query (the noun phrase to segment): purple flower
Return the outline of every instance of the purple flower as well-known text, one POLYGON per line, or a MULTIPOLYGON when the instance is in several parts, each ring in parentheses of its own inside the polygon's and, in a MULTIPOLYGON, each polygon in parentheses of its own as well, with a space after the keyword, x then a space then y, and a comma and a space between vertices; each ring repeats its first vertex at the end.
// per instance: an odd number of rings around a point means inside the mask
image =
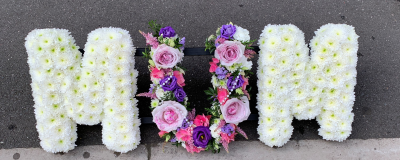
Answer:
POLYGON ((178 48, 182 51, 183 51, 185 46, 185 37, 184 37, 180 40, 179 44, 182 44, 182 47, 178 48))
POLYGON ((181 125, 180 129, 185 129, 192 125, 193 123, 193 121, 187 121, 189 120, 185 118, 182 123, 182 127, 181 125))
POLYGON ((174 37, 176 35, 175 31, 172 27, 168 26, 167 26, 163 28, 162 27, 159 33, 160 36, 163 35, 163 38, 170 37, 174 37))
POLYGON ((205 147, 207 146, 209 141, 212 139, 211 134, 211 132, 209 128, 204 126, 198 126, 193 129, 193 135, 194 145, 197 147, 207 148, 205 147))
POLYGON ((232 125, 228 124, 227 124, 221 128, 221 132, 228 134, 228 136, 232 136, 231 135, 234 131, 234 129, 232 125))
POLYGON ((219 79, 224 79, 226 75, 228 72, 224 67, 218 67, 215 71, 215 72, 218 76, 216 77, 219 79))
POLYGON ((237 78, 236 76, 236 78, 232 76, 228 78, 227 85, 228 90, 230 90, 231 91, 236 89, 242 87, 242 86, 244 82, 244 81, 241 75, 237 78))
POLYGON ((160 84, 164 91, 171 91, 175 90, 176 87, 178 87, 177 82, 177 78, 174 76, 165 76, 161 81, 160 79, 160 84))
POLYGON ((178 102, 183 102, 185 97, 186 97, 186 93, 184 92, 183 88, 182 88, 178 86, 177 86, 174 91, 174 94, 178 102))
POLYGON ((174 138, 170 139, 170 142, 176 142, 177 140, 175 136, 174 138))
POLYGON ((234 35, 236 31, 236 27, 234 25, 230 24, 228 25, 223 25, 221 29, 220 30, 222 39, 223 38, 228 39, 233 38, 233 34, 234 35))
POLYGON ((155 84, 151 84, 151 87, 149 89, 149 93, 153 93, 154 88, 155 84))

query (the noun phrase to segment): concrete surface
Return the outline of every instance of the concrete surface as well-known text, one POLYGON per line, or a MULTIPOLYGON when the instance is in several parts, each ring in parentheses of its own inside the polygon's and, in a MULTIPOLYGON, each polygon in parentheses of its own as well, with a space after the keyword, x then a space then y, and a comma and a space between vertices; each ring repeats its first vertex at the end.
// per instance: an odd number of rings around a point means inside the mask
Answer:
MULTIPOLYGON (((216 1, 176 0, 165 1, 145 0, 130 1, 126 0, 116 1, 94 0, 77 1, 73 0, 68 1, 38 0, 0 0, 0 149, 39 147, 39 142, 36 130, 30 84, 31 80, 28 72, 27 55, 24 46, 24 39, 29 32, 36 28, 64 28, 69 30, 75 38, 79 46, 83 47, 88 33, 96 28, 110 26, 119 27, 129 30, 136 46, 141 48, 145 46, 144 38, 139 34, 138 30, 148 31, 146 22, 155 19, 164 25, 173 26, 178 34, 187 37, 187 47, 203 47, 205 38, 214 32, 218 26, 231 21, 249 30, 252 38, 257 39, 266 24, 286 24, 291 23, 299 27, 305 34, 307 42, 311 39, 317 29, 325 23, 342 23, 353 25, 359 37, 359 59, 357 67, 358 73, 356 90, 356 100, 354 108, 355 117, 351 139, 400 138, 400 83, 400 68, 399 64, 400 60, 400 0, 304 0, 300 1, 278 0, 258 1, 254 0, 244 1, 220 0, 216 1)), ((187 85, 184 90, 188 93, 191 104, 201 113, 204 107, 209 107, 202 90, 210 86, 210 76, 208 72, 208 61, 212 56, 191 56, 184 59, 183 66, 189 68, 186 77, 187 85)), ((293 121, 294 129, 292 140, 315 139, 322 139, 317 134, 318 124, 314 121, 293 121)), ((76 144, 80 146, 101 144, 101 126, 78 126, 79 137, 76 144)), ((139 92, 146 91, 149 84, 149 74, 146 68, 147 64, 142 57, 136 57, 136 67, 140 72, 138 83, 139 92)), ((157 130, 155 125, 141 125, 142 143, 147 144, 162 141, 156 136, 157 130)), ((250 140, 257 140, 257 121, 249 121, 240 125, 249 135, 250 140)), ((150 116, 149 100, 145 98, 139 98, 140 117, 150 116)), ((257 91, 255 84, 257 77, 253 76, 250 81, 253 91, 257 91)), ((252 113, 258 113, 255 109, 255 102, 251 101, 252 113)), ((236 154, 247 154, 242 151, 236 154)), ((246 143, 259 143, 257 142, 242 142, 246 143)))
POLYGON ((170 159, 177 160, 192 160, 190 159, 207 160, 213 159, 222 160, 231 160, 236 159, 241 160, 245 159, 258 160, 274 159, 297 160, 301 159, 308 160, 320 160, 324 159, 341 160, 375 160, 379 159, 386 160, 395 160, 400 159, 400 139, 396 138, 394 139, 378 139, 362 140, 356 139, 352 140, 348 140, 342 143, 334 142, 329 142, 321 140, 311 140, 289 141, 286 145, 281 148, 271 148, 257 141, 247 142, 243 141, 237 142, 233 142, 229 145, 230 149, 229 153, 223 150, 219 153, 215 154, 208 152, 203 152, 196 154, 187 153, 185 149, 181 147, 178 148, 168 143, 163 147, 163 143, 159 143, 144 145, 140 145, 137 149, 126 154, 122 154, 108 150, 103 145, 85 146, 78 147, 68 153, 60 154, 56 154, 48 153, 39 148, 31 148, 27 149, 23 148, 7 149, 0 150, 0 159, 18 159, 22 160, 26 159, 35 160, 82 159, 110 160, 115 159, 119 160, 130 159, 140 160, 144 159, 155 160, 166 160, 170 159))

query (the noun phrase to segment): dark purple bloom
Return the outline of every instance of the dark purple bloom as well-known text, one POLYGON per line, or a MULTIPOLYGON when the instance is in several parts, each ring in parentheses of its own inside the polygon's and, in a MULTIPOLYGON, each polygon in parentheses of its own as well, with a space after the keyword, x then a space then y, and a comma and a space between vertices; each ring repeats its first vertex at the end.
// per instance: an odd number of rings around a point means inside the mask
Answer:
POLYGON ((232 76, 228 78, 227 85, 228 90, 230 90, 231 91, 236 89, 242 87, 242 86, 244 82, 244 81, 241 75, 240 74, 239 78, 235 77, 232 76))
POLYGON ((223 25, 221 29, 220 30, 222 39, 223 38, 228 39, 232 38, 236 31, 236 27, 234 25, 230 24, 228 25, 223 25))
POLYGON ((171 91, 175 90, 176 87, 178 87, 177 82, 177 78, 174 76, 165 76, 161 81, 160 79, 160 84, 164 91, 171 91))
POLYGON ((182 51, 183 51, 185 46, 185 37, 184 37, 180 40, 179 44, 182 44, 182 47, 178 48, 182 51))
POLYGON ((234 129, 232 125, 228 124, 227 124, 221 128, 221 132, 228 134, 228 136, 232 136, 231 135, 234 131, 234 129))
POLYGON ((198 126, 193 129, 193 135, 194 145, 197 147, 207 148, 205 147, 207 146, 209 141, 212 139, 211 134, 211 132, 209 128, 204 126, 198 126))
POLYGON ((176 35, 175 31, 172 27, 168 26, 167 26, 163 28, 162 27, 159 33, 160 36, 163 35, 163 38, 172 37, 174 37, 176 35))
POLYGON ((178 86, 177 86, 174 91, 174 94, 178 102, 183 102, 185 97, 186 97, 186 93, 184 92, 183 88, 182 88, 178 86))
POLYGON ((226 75, 228 72, 224 67, 218 67, 215 71, 215 72, 218 76, 216 77, 219 79, 224 79, 226 75))

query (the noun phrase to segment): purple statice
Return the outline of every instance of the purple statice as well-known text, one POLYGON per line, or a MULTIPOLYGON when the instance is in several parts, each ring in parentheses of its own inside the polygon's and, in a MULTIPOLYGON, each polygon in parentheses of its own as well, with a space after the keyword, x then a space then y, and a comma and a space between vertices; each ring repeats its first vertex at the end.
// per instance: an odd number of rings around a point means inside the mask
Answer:
POLYGON ((180 40, 179 44, 182 44, 182 47, 178 48, 182 51, 183 51, 185 46, 185 37, 184 37, 180 40))
POLYGON ((151 84, 151 87, 149 89, 149 93, 153 93, 153 92, 155 85, 156 84, 151 84))
POLYGON ((171 139, 170 138, 170 142, 173 142, 171 143, 177 142, 177 138, 175 137, 171 139))
POLYGON ((236 31, 236 27, 234 25, 230 24, 228 25, 223 25, 220 30, 221 34, 221 37, 227 39, 233 38, 233 34, 234 35, 236 31))
POLYGON ((215 71, 216 75, 217 73, 217 78, 220 79, 224 79, 226 75, 228 72, 224 67, 218 67, 215 71))
POLYGON ((228 90, 230 90, 231 91, 236 89, 242 87, 242 86, 244 82, 243 78, 240 74, 239 78, 231 76, 228 78, 227 85, 228 90))
POLYGON ((177 86, 176 88, 175 86, 174 94, 178 102, 183 102, 185 97, 186 97, 186 94, 182 87, 177 86))
POLYGON ((181 125, 180 129, 186 129, 192 125, 193 123, 193 121, 189 121, 189 120, 185 118, 182 123, 182 127, 181 125))
POLYGON ((177 78, 174 76, 166 76, 161 80, 159 81, 161 82, 159 82, 164 91, 171 91, 175 90, 176 87, 178 87, 177 82, 177 78))
POLYGON ((176 35, 175 31, 172 27, 168 26, 165 27, 160 29, 159 36, 161 36, 162 34, 163 38, 171 37, 174 37, 176 35))
POLYGON ((221 128, 221 132, 228 134, 228 136, 232 136, 231 135, 234 131, 234 129, 232 125, 228 124, 227 124, 221 128))

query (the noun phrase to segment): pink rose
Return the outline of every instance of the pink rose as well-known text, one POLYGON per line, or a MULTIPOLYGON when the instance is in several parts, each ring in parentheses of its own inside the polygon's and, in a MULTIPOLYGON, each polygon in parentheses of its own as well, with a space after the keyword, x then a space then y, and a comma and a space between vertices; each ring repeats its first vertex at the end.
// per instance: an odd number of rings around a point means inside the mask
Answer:
POLYGON ((215 55, 214 56, 218 59, 219 59, 222 65, 229 66, 233 65, 235 63, 239 62, 244 55, 245 47, 241 42, 237 41, 225 41, 225 42, 218 46, 215 51, 215 55))
POLYGON ((196 118, 195 118, 193 123, 197 126, 203 126, 208 127, 209 125, 209 121, 211 117, 211 115, 207 115, 206 117, 203 113, 203 115, 197 115, 196 118))
POLYGON ((177 79, 177 84, 181 87, 185 86, 185 80, 182 73, 178 71, 174 71, 173 74, 177 79))
POLYGON ((161 131, 157 134, 159 134, 160 138, 162 138, 164 134, 169 133, 165 131, 161 131))
POLYGON ((221 106, 221 111, 226 123, 230 123, 237 124, 245 120, 247 120, 250 114, 249 102, 247 98, 248 97, 242 97, 241 99, 233 98, 226 101, 226 103, 221 106))
POLYGON ((229 94, 227 89, 222 88, 218 88, 217 93, 218 91, 218 96, 217 98, 221 104, 224 104, 226 99, 224 98, 227 98, 228 94, 229 94))
POLYGON ((151 79, 153 82, 153 79, 162 79, 164 78, 164 74, 165 74, 163 71, 158 69, 159 68, 153 67, 149 70, 151 70, 150 77, 151 75, 151 79))
POLYGON ((181 126, 184 119, 187 115, 187 111, 185 107, 179 103, 174 101, 164 101, 162 105, 157 107, 152 111, 153 119, 159 129, 163 131, 170 132, 177 129, 177 128, 181 126))
POLYGON ((179 62, 180 62, 183 57, 184 56, 182 52, 175 48, 173 48, 164 44, 161 45, 160 44, 156 50, 155 50, 153 55, 152 58, 157 68, 172 68, 179 62))

